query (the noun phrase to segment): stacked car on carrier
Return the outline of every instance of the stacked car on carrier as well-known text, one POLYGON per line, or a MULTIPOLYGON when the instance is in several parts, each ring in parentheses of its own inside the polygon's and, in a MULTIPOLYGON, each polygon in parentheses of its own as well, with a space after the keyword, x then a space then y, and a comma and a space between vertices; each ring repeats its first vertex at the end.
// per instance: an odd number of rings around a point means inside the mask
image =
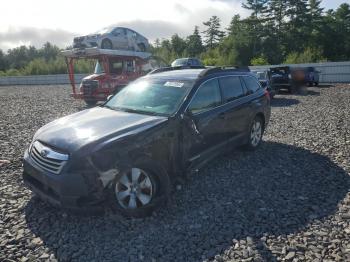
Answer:
POLYGON ((150 45, 145 37, 131 29, 122 27, 110 27, 93 34, 74 38, 73 45, 73 49, 63 51, 63 55, 65 56, 73 92, 71 96, 77 99, 83 99, 89 106, 93 106, 99 101, 106 101, 107 97, 118 92, 130 82, 144 75, 155 68, 166 65, 161 59, 154 57, 148 52, 150 45), (74 67, 74 62, 78 59, 92 59, 96 61, 96 65, 93 74, 83 78, 79 87, 75 88, 74 67))

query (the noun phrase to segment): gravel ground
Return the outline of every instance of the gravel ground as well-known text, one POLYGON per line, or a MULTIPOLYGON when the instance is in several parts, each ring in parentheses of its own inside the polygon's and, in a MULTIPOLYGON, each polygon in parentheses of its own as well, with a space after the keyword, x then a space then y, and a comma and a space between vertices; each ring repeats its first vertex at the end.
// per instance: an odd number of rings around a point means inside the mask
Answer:
POLYGON ((178 186, 169 204, 151 217, 144 219, 126 219, 108 212, 100 216, 77 216, 54 209, 39 200, 24 188, 21 176, 21 158, 36 129, 54 119, 84 109, 84 103, 69 98, 69 86, 42 86, 0 87, 0 159, 11 161, 0 163, 0 261, 243 261, 350 261, 350 116, 350 85, 339 85, 332 87, 310 88, 307 96, 281 94, 273 101, 272 118, 263 145, 255 152, 243 152, 238 150, 220 157, 192 176, 182 186, 178 186))

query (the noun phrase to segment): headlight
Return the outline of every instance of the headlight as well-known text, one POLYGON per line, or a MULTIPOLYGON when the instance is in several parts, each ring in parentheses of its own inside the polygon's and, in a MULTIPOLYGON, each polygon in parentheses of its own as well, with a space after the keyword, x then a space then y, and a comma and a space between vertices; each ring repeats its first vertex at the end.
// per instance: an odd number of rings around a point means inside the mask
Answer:
POLYGON ((292 79, 292 77, 290 73, 288 76, 289 79, 292 79))
POLYGON ((31 152, 34 141, 33 139, 29 146, 28 151, 30 154, 31 152))
POLYGON ((38 134, 41 128, 39 128, 35 133, 29 146, 28 151, 30 154, 33 145, 36 140, 38 134))

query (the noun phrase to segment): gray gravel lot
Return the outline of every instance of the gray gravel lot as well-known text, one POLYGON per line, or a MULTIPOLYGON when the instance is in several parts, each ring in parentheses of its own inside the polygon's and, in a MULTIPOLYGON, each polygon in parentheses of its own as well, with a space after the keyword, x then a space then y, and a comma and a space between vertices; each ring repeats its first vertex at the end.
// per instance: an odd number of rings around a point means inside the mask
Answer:
POLYGON ((0 261, 213 261, 350 261, 350 85, 338 85, 334 87, 309 88, 309 94, 304 96, 281 94, 273 101, 272 118, 263 144, 255 153, 237 150, 216 159, 190 178, 176 190, 168 205, 150 218, 129 220, 109 212, 100 216, 77 216, 54 209, 39 200, 23 187, 21 176, 21 158, 35 131, 44 124, 54 119, 85 108, 83 103, 69 98, 69 86, 34 86, 0 87, 0 158, 11 161, 0 166, 0 261))

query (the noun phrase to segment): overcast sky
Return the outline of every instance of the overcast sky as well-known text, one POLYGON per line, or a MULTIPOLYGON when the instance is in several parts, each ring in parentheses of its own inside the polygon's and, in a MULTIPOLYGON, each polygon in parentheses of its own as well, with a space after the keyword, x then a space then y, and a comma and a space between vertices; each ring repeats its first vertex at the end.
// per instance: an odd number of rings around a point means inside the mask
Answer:
MULTIPOLYGON (((65 47, 71 43, 73 37, 90 33, 110 25, 117 25, 129 27, 141 33, 152 41, 156 38, 166 38, 175 33, 185 36, 191 33, 195 25, 199 25, 202 30, 202 22, 208 20, 213 14, 221 17, 223 28, 227 26, 234 14, 239 14, 244 17, 250 14, 241 7, 242 0, 122 0, 101 0, 95 1, 77 0, 6 0, 1 3, 0 28, 0 49, 6 50, 21 45, 33 45, 39 48, 44 42, 49 41, 61 47, 65 47)), ((350 0, 323 0, 323 6, 327 9, 331 8, 335 9, 341 4, 350 0)))

